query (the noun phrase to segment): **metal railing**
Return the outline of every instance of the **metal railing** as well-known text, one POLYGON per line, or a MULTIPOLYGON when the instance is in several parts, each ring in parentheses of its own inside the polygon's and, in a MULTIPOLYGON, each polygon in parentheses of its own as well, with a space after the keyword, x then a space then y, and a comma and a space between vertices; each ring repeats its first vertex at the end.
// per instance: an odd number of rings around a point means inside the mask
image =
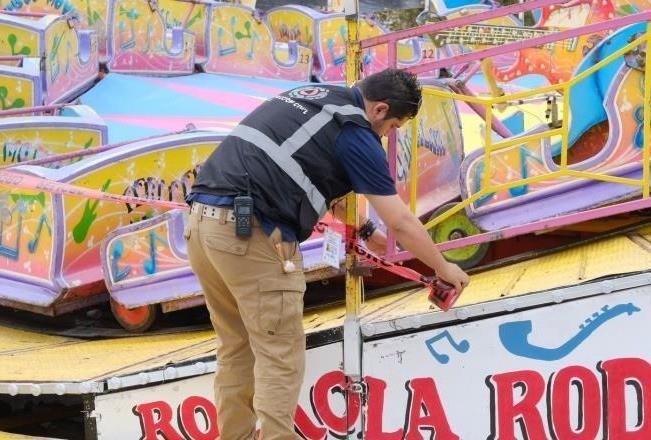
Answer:
MULTIPOLYGON (((649 198, 651 119, 651 107, 644 104, 642 162, 643 173, 641 179, 627 178, 601 173, 571 169, 568 165, 571 90, 576 84, 644 43, 651 49, 651 10, 640 13, 526 40, 413 66, 405 70, 420 73, 443 67, 468 63, 501 54, 543 45, 558 41, 603 31, 618 29, 631 24, 647 22, 646 32, 642 35, 566 82, 507 95, 492 97, 477 97, 425 88, 423 94, 461 101, 483 109, 485 122, 483 163, 485 171, 481 177, 480 189, 458 204, 428 222, 425 227, 429 229, 482 198, 495 192, 562 177, 571 177, 579 179, 589 179, 641 187, 643 198, 649 198), (551 92, 560 92, 563 97, 563 108, 564 116, 560 126, 541 132, 511 137, 495 142, 492 138, 494 117, 493 111, 496 107, 512 101, 519 101, 551 92), (548 138, 559 135, 561 139, 560 166, 558 170, 538 175, 516 179, 503 183, 492 183, 491 178, 492 153, 515 146, 548 138)), ((548 5, 565 3, 561 1, 540 0, 447 21, 430 24, 361 41, 361 49, 383 44, 389 44, 390 65, 396 66, 395 50, 397 42, 402 39, 465 25, 492 18, 548 5)), ((418 184, 416 160, 411 160, 410 175, 409 205, 413 213, 416 209, 418 184)), ((458 245, 451 243, 445 248, 452 249, 488 241, 489 234, 480 234, 474 241, 472 236, 459 240, 458 245)), ((389 233, 387 256, 392 260, 401 260, 411 257, 407 252, 395 253, 395 238, 389 233)), ((388 153, 391 170, 395 178, 396 168, 396 138, 395 133, 389 139, 388 153)), ((412 121, 411 158, 417 157, 419 115, 412 121)), ((651 102, 651 67, 644 70, 644 103, 651 102)), ((645 66, 651 66, 651 51, 646 50, 645 66)))

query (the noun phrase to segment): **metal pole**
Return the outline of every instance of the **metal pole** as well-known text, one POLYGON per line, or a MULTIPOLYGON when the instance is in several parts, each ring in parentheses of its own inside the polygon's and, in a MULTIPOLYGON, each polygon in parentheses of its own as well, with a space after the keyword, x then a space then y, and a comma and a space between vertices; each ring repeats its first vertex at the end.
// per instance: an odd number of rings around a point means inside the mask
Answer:
MULTIPOLYGON (((364 412, 362 404, 359 414, 351 414, 347 403, 354 399, 364 403, 365 395, 362 372, 362 342, 360 322, 360 314, 362 298, 362 279, 360 275, 355 273, 356 256, 348 244, 356 232, 358 224, 357 196, 351 192, 346 199, 346 241, 347 245, 345 265, 346 269, 346 314, 344 322, 343 360, 344 372, 348 382, 346 388, 346 408, 347 426, 352 427, 352 438, 359 439, 364 439, 363 429, 364 425, 363 416, 364 412)), ((353 85, 359 78, 361 59, 361 46, 359 42, 359 31, 358 27, 359 13, 359 7, 358 0, 345 0, 344 7, 348 32, 348 38, 346 62, 346 81, 348 86, 353 85)))

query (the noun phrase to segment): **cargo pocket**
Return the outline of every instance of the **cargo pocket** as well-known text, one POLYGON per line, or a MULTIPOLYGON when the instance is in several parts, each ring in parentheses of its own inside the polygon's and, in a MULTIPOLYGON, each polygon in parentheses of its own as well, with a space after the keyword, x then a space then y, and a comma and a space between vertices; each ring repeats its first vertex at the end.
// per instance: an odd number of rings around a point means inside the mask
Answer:
POLYGON ((302 273, 298 275, 287 275, 282 278, 265 279, 259 280, 258 317, 258 324, 262 332, 271 335, 287 335, 294 334, 302 329, 303 305, 303 296, 306 286, 304 277, 302 273))
POLYGON ((236 255, 245 255, 247 251, 249 243, 248 239, 241 239, 233 234, 233 236, 227 235, 208 235, 203 237, 203 241, 208 249, 216 250, 236 255))

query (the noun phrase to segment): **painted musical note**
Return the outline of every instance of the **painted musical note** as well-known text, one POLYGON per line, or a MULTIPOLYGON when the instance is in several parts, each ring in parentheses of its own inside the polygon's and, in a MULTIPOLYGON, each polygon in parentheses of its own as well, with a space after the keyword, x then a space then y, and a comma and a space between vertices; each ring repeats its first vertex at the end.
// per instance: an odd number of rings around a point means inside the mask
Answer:
POLYGON ((59 61, 59 52, 64 36, 64 34, 54 36, 48 59, 50 78, 50 82, 53 84, 58 77, 61 69, 59 61))
POLYGON ((327 48, 331 58, 334 65, 337 66, 344 64, 346 60, 346 58, 345 54, 339 55, 337 55, 335 49, 336 45, 335 41, 331 38, 327 38, 327 48))
POLYGON ((244 26, 246 33, 243 33, 239 31, 235 32, 235 40, 249 39, 250 41, 249 51, 246 54, 247 59, 253 59, 254 55, 255 44, 260 38, 258 34, 254 31, 252 31, 252 24, 249 20, 244 23, 244 26))
POLYGON ((232 43, 230 46, 226 46, 223 41, 226 33, 226 31, 223 27, 219 26, 217 30, 217 34, 218 56, 224 56, 232 54, 237 51, 237 39, 232 37, 236 34, 235 33, 234 29, 237 23, 236 17, 231 17, 229 21, 231 39, 232 43))
POLYGON ((428 349, 432 355, 439 363, 443 364, 447 364, 450 358, 447 354, 440 353, 434 348, 434 344, 438 341, 443 339, 448 341, 452 348, 461 353, 465 353, 469 350, 470 346, 469 342, 464 339, 458 342, 454 340, 452 336, 447 329, 446 330, 433 337, 426 340, 425 343, 428 349))
POLYGON ((151 46, 152 36, 153 31, 151 23, 147 23, 147 27, 146 36, 145 46, 142 50, 142 54, 147 54, 152 50, 151 46))
POLYGON ((111 258, 110 262, 111 272, 114 282, 118 282, 124 279, 128 276, 131 271, 131 266, 127 265, 125 268, 121 269, 119 266, 119 261, 124 254, 124 243, 120 240, 118 240, 113 243, 111 253, 111 258))
POLYGON ((45 214, 42 214, 39 220, 39 222, 33 239, 28 242, 28 249, 30 253, 34 253, 38 246, 42 232, 44 224, 51 237, 52 235, 52 231, 45 214))
POLYGON ((126 17, 129 21, 129 27, 130 33, 128 37, 124 39, 124 34, 126 30, 127 24, 123 21, 119 22, 118 26, 120 33, 120 40, 123 42, 119 45, 123 49, 130 49, 136 46, 136 35, 134 26, 134 22, 140 17, 140 15, 135 8, 128 10, 121 6, 120 5, 119 11, 119 15, 126 17))
POLYGON ((622 314, 631 315, 642 310, 631 303, 619 304, 612 308, 606 305, 592 315, 579 325, 579 331, 563 344, 555 348, 540 347, 529 342, 528 337, 532 330, 532 320, 509 322, 499 325, 499 337, 505 349, 516 356, 539 360, 552 361, 558 360, 568 355, 593 333, 597 329, 608 321, 622 314))
POLYGON ((634 139, 634 144, 635 148, 640 149, 643 147, 644 133, 643 134, 644 114, 644 110, 643 106, 638 106, 634 112, 634 118, 637 123, 634 139))
POLYGON ((151 275, 157 272, 157 252, 156 247, 157 241, 167 246, 167 242, 158 236, 155 231, 151 230, 149 234, 149 248, 150 258, 144 261, 143 268, 145 273, 151 275))
POLYGON ((258 33, 254 32, 253 31, 251 38, 250 49, 246 54, 247 59, 252 60, 254 59, 255 55, 255 47, 256 43, 260 41, 260 37, 258 33))
MULTIPOLYGON (((2 211, 3 215, 0 219, 0 255, 15 260, 19 259, 21 235, 22 235, 22 220, 23 214, 26 210, 26 204, 20 199, 14 208, 10 210, 4 206, 2 211), (13 214, 18 211, 17 222, 15 244, 13 247, 3 244, 5 233, 4 235, 5 219, 9 218, 9 224, 11 224, 13 218, 13 214)), ((2 201, 6 204, 6 201, 2 201)))

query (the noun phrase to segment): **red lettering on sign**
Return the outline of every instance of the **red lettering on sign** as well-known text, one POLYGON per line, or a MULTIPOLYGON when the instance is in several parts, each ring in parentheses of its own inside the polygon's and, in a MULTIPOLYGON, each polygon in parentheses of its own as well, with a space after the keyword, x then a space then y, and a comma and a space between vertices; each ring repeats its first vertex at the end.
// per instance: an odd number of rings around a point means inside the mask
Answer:
POLYGON ((179 428, 187 438, 194 440, 215 440, 219 435, 219 431, 217 425, 217 413, 215 405, 206 398, 199 396, 190 396, 183 401, 179 409, 179 428), (203 423, 203 429, 197 424, 197 415, 201 416, 203 423))
POLYGON ((393 432, 383 432, 384 397, 387 384, 382 380, 368 376, 365 378, 368 389, 368 401, 366 434, 366 438, 380 440, 402 440, 404 430, 401 428, 393 432))
POLYGON ((410 380, 407 384, 407 388, 409 392, 409 403, 407 406, 408 413, 405 437, 405 440, 421 440, 423 437, 421 433, 421 429, 426 431, 435 432, 435 438, 438 440, 458 440, 460 437, 453 433, 450 427, 435 383, 432 378, 417 378, 410 380))
POLYGON ((172 425, 173 412, 171 406, 167 403, 163 401, 156 401, 137 405, 132 410, 139 417, 142 433, 140 440, 158 440, 159 434, 167 440, 185 440, 176 430, 172 425))
POLYGON ((520 371, 491 375, 485 381, 491 390, 491 435, 487 438, 498 440, 516 440, 515 429, 515 423, 519 424, 524 436, 530 440, 547 440, 542 418, 537 406, 545 391, 545 381, 541 375, 534 371, 520 371), (520 390, 521 397, 517 404, 514 400, 514 392, 516 388, 520 390))
POLYGON ((607 429, 607 434, 606 438, 615 440, 642 440, 651 438, 651 423, 648 418, 651 414, 651 366, 647 361, 637 358, 625 358, 605 361, 598 366, 605 378, 606 393, 607 429), (636 402, 631 402, 637 405, 637 419, 634 424, 634 428, 630 430, 627 429, 626 421, 627 403, 632 403, 626 399, 626 390, 627 386, 632 388, 637 397, 636 402))
POLYGON ((327 429, 324 427, 315 425, 299 404, 296 409, 294 421, 296 430, 305 440, 324 440, 327 435, 327 429))
POLYGON ((315 384, 311 394, 313 406, 316 414, 335 436, 343 436, 350 433, 360 413, 360 402, 358 394, 349 393, 347 399, 348 417, 345 411, 340 415, 335 414, 332 409, 330 397, 335 394, 339 394, 344 400, 346 384, 346 377, 342 371, 332 371, 320 377, 315 384))
POLYGON ((550 378, 550 397, 548 394, 548 417, 550 421, 550 430, 554 438, 573 440, 593 440, 598 437, 601 421, 601 391, 599 381, 593 372, 587 368, 580 366, 569 366, 561 370, 550 378), (572 413, 571 401, 577 402, 577 410, 578 418, 576 427, 574 428, 570 419, 572 413), (578 399, 572 399, 571 389, 574 385, 578 399))

